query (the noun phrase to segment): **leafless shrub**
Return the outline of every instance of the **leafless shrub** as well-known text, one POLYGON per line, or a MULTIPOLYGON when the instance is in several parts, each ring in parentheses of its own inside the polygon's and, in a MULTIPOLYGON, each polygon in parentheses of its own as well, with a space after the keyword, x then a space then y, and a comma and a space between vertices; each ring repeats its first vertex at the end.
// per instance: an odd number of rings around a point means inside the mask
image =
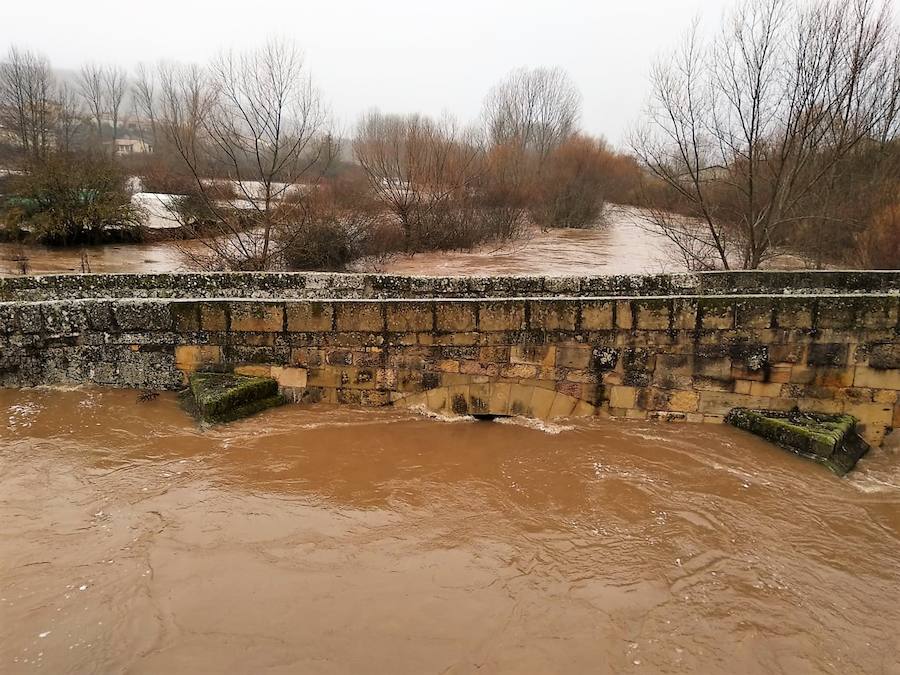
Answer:
POLYGON ((359 123, 353 145, 355 156, 366 175, 371 189, 389 213, 394 217, 404 233, 404 250, 410 252, 445 247, 449 244, 470 245, 473 229, 470 194, 477 182, 480 150, 475 142, 460 130, 454 120, 446 118, 438 122, 419 115, 402 116, 385 115, 376 111, 368 114, 359 123))
POLYGON ((582 228, 593 225, 600 219, 604 204, 603 192, 608 174, 608 160, 611 155, 603 142, 580 135, 574 135, 552 150, 545 159, 530 211, 533 221, 543 228, 554 227, 582 228))

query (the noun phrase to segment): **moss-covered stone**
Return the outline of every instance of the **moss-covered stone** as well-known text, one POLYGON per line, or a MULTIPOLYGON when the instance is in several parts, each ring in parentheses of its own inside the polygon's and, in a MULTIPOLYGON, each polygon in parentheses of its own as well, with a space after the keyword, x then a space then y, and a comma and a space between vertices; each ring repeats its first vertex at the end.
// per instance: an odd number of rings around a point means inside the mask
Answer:
POLYGON ((264 409, 280 405, 285 402, 284 397, 278 392, 278 382, 274 378, 244 376, 225 373, 214 373, 202 372, 191 375, 189 389, 182 398, 186 408, 204 422, 214 423, 231 421, 251 415, 264 409))
POLYGON ((840 476, 849 472, 869 449, 868 445, 856 432, 857 419, 850 415, 836 415, 796 411, 754 410, 743 408, 733 408, 724 420, 733 426, 753 433, 783 448, 824 464, 840 476))

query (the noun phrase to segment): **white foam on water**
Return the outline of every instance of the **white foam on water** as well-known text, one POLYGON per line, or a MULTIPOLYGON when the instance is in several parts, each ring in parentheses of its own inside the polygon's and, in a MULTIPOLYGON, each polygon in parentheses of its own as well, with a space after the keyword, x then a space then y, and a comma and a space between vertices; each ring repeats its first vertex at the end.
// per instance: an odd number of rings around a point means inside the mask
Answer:
POLYGON ((543 432, 548 434, 555 435, 568 431, 572 431, 576 428, 575 425, 570 425, 558 424, 544 420, 534 418, 516 417, 506 417, 502 418, 497 418, 495 421, 501 424, 507 424, 531 429, 543 432))
POLYGON ((451 415, 446 415, 429 409, 423 405, 416 405, 406 408, 410 411, 422 416, 428 417, 435 420, 448 423, 471 422, 477 421, 474 418, 465 416, 451 415))

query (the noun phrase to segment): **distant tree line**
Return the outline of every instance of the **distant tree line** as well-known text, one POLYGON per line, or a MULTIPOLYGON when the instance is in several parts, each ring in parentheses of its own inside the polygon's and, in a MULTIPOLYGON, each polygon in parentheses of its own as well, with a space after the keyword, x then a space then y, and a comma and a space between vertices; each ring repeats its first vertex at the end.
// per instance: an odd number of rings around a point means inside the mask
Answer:
POLYGON ((678 50, 652 68, 650 105, 624 153, 581 131, 581 93, 563 70, 540 68, 514 70, 488 91, 478 122, 465 126, 454 118, 370 111, 362 115, 348 140, 339 136, 296 46, 276 39, 255 50, 223 53, 206 65, 163 64, 139 67, 134 75, 112 66, 86 64, 73 82, 58 82, 45 57, 13 46, 0 66, 0 162, 22 173, 0 179, 5 224, 38 241, 61 244, 140 236, 143 213, 132 206, 126 178, 138 175, 146 191, 175 195, 164 202, 186 237, 203 243, 189 249, 192 265, 207 269, 339 269, 359 258, 473 247, 486 242, 516 239, 532 228, 587 227, 602 224, 607 202, 638 206, 646 228, 666 238, 689 269, 754 269, 789 251, 816 266, 899 267, 900 261, 900 33, 887 0, 741 0, 714 37, 706 40, 696 24, 678 50), (117 157, 117 142, 124 137, 138 137, 149 152, 117 157))

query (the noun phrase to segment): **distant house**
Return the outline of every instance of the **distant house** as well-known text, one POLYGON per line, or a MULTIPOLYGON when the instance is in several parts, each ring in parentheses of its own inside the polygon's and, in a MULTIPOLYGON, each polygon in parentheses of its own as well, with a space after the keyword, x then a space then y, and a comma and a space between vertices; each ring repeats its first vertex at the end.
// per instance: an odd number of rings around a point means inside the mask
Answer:
POLYGON ((115 154, 118 156, 126 156, 138 154, 152 154, 153 148, 152 144, 139 139, 116 139, 115 144, 115 154))

